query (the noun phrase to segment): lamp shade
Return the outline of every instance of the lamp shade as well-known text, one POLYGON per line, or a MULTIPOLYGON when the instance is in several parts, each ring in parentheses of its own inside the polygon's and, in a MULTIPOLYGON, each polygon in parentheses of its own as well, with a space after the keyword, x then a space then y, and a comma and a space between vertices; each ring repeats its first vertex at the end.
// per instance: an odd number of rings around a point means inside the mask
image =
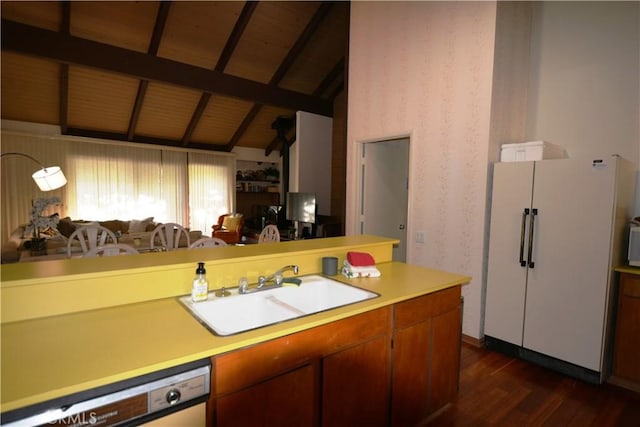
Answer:
POLYGON ((42 191, 48 191, 60 188, 66 184, 67 180, 62 171, 60 167, 56 166, 52 166, 50 167, 44 168, 37 171, 31 176, 42 191))

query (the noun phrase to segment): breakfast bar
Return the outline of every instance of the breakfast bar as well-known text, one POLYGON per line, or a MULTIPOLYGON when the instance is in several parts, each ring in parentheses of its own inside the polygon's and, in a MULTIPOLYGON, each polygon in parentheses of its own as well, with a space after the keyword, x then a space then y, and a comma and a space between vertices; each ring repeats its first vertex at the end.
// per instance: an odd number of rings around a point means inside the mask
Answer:
MULTIPOLYGON (((331 408, 327 385, 341 389, 340 374, 331 377, 334 368, 338 374, 352 365, 352 358, 374 370, 377 396, 387 411, 375 425, 401 424, 407 413, 424 418, 449 401, 456 392, 461 319, 460 287, 471 280, 468 276, 391 262, 393 240, 374 236, 349 236, 261 245, 237 246, 100 258, 59 260, 2 266, 2 349, 1 395, 2 413, 26 409, 69 396, 206 358, 212 362, 211 394, 206 403, 206 426, 250 424, 251 419, 238 417, 233 402, 251 395, 254 385, 260 394, 272 384, 309 384, 310 420, 331 420, 338 413, 346 412, 352 421, 357 414, 331 408), (370 253, 376 261, 381 277, 348 279, 338 274, 333 279, 379 294, 379 297, 224 337, 207 330, 177 299, 188 294, 197 262, 206 262, 211 299, 216 289, 235 287, 240 277, 247 277, 251 283, 287 264, 299 265, 300 275, 321 274, 321 257, 332 256, 342 261, 350 250, 370 253), (447 395, 430 403, 414 402, 402 411, 394 398, 416 390, 402 390, 400 378, 421 377, 431 362, 439 372, 424 376, 434 380, 433 388, 449 383, 447 395), (413 350, 426 339, 434 349, 413 350), (405 356, 406 364, 392 366, 405 356), (441 349, 442 360, 433 354, 441 349), (295 373, 294 382, 286 382, 295 373)), ((271 409, 283 412, 294 405, 285 404, 271 409)), ((364 399, 366 384, 361 384, 364 399)))

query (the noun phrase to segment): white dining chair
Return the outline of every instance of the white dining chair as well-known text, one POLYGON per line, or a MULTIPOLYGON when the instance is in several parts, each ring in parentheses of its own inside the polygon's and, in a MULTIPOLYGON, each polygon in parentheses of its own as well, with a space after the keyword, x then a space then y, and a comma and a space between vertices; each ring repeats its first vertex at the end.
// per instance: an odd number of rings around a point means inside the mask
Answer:
POLYGON ((258 239, 258 243, 272 243, 280 241, 280 234, 277 226, 271 224, 264 227, 260 234, 258 239))
POLYGON ((110 243, 117 243, 117 237, 113 232, 105 227, 96 224, 79 227, 70 235, 67 244, 67 255, 70 259, 72 255, 72 249, 76 247, 75 242, 78 242, 84 256, 92 249, 110 243))
POLYGON ((221 246, 227 246, 227 243, 223 240, 219 238, 205 236, 193 242, 189 247, 190 249, 205 248, 221 246))
POLYGON ((93 248, 87 252, 84 256, 86 258, 90 257, 105 256, 114 256, 124 254, 139 254, 139 251, 132 246, 127 244, 121 243, 114 243, 112 244, 107 244, 93 248))
POLYGON ((179 248, 182 236, 184 236, 186 244, 182 246, 189 248, 190 244, 190 240, 188 230, 180 225, 175 223, 164 223, 166 224, 161 224, 156 227, 151 234, 150 239, 150 248, 153 249, 157 246, 161 246, 165 250, 174 250, 179 248))

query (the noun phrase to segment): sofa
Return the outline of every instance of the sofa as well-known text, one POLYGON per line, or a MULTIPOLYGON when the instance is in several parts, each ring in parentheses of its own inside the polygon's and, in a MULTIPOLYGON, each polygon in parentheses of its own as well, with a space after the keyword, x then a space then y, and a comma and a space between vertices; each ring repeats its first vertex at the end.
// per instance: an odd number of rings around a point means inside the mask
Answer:
MULTIPOLYGON (((46 240, 47 255, 66 253, 69 237, 79 227, 94 224, 100 225, 108 229, 118 236, 118 242, 135 245, 134 239, 139 239, 146 246, 154 229, 160 223, 155 223, 152 217, 139 220, 131 220, 127 221, 121 220, 96 221, 78 220, 73 220, 68 217, 60 219, 56 230, 47 230, 43 236, 46 240)), ((19 261, 21 251, 26 250, 25 243, 30 240, 31 236, 25 236, 26 225, 21 225, 12 232, 7 241, 2 245, 0 259, 2 263, 10 263, 19 261)), ((202 231, 189 231, 189 239, 191 243, 202 237, 202 231)), ((72 243, 72 252, 81 252, 79 244, 72 243)), ((180 247, 187 247, 186 239, 182 238, 180 242, 180 247)))

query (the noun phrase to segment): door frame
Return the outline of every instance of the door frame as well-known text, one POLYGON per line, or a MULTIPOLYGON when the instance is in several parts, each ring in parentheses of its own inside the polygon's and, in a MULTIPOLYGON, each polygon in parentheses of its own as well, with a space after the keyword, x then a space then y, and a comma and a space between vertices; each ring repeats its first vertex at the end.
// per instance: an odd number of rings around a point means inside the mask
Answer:
POLYGON ((408 140, 409 148, 408 152, 407 167, 408 184, 407 193, 407 217, 406 221, 405 262, 409 263, 412 258, 413 247, 410 243, 413 235, 412 206, 412 195, 413 169, 411 165, 413 146, 412 141, 413 137, 411 132, 377 138, 361 140, 355 142, 355 186, 354 199, 356 212, 353 217, 352 224, 355 234, 362 234, 362 230, 361 226, 362 222, 364 175, 363 171, 364 167, 362 160, 364 155, 366 144, 388 142, 405 139, 408 140))

